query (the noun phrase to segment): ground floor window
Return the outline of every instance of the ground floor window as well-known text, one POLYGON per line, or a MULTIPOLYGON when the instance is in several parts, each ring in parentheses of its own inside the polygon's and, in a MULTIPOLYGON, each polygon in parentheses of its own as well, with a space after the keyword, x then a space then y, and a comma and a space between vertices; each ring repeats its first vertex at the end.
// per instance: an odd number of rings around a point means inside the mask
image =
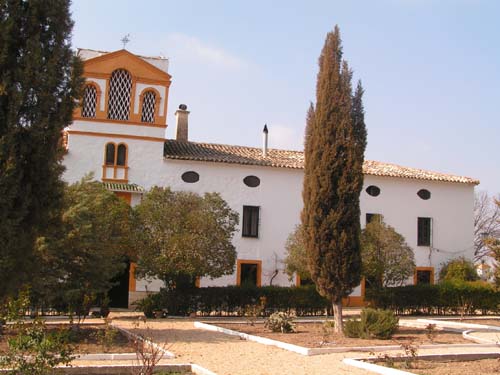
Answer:
POLYGON ((237 285, 242 285, 261 286, 261 272, 262 262, 259 260, 237 260, 237 285))
POLYGON ((414 275, 414 283, 415 285, 420 284, 433 284, 434 282, 434 267, 416 267, 414 275))
POLYGON ((314 285, 314 283, 311 278, 301 278, 298 274, 296 277, 296 286, 303 286, 314 285))

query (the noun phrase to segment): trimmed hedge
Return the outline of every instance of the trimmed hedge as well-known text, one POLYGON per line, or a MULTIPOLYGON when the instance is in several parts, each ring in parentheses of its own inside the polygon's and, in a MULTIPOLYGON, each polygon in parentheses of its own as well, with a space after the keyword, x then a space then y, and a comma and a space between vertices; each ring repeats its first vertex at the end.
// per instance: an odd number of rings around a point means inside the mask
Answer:
POLYGON ((461 314, 472 315, 479 311, 483 314, 490 312, 498 312, 500 308, 500 293, 493 285, 480 281, 475 282, 444 282, 433 285, 415 285, 399 287, 384 288, 380 290, 367 290, 366 300, 378 308, 389 309, 398 314, 436 314, 440 315, 453 314, 461 314))
POLYGON ((147 297, 137 303, 137 308, 145 313, 147 317, 153 316, 153 312, 157 310, 166 310, 168 315, 186 316, 192 313, 200 314, 204 316, 215 315, 227 315, 242 316, 248 306, 263 304, 262 315, 267 316, 275 312, 293 313, 298 316, 311 315, 323 315, 326 309, 330 309, 331 305, 328 300, 320 296, 317 292, 314 285, 298 287, 286 287, 270 286, 260 287, 238 286, 216 287, 196 288, 185 290, 170 290, 163 289, 158 293, 147 297))

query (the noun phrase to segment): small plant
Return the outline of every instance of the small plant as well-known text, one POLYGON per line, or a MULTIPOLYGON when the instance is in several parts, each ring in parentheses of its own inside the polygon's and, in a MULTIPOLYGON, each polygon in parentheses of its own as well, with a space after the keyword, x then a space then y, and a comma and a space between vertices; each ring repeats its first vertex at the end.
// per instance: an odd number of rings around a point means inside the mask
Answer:
POLYGON ((403 363, 406 369, 411 369, 415 366, 418 359, 418 352, 419 346, 413 343, 415 342, 411 341, 407 341, 409 342, 405 342, 399 343, 404 353, 404 359, 403 363))
MULTIPOLYGON (((138 366, 132 367, 132 375, 154 375, 156 366, 163 357, 167 347, 166 344, 153 344, 151 330, 147 326, 145 333, 141 333, 133 340, 133 344, 137 358, 138 366)), ((141 322, 137 321, 137 326, 139 326, 141 322)))
POLYGON ((105 327, 103 330, 99 330, 95 333, 95 337, 98 344, 102 347, 104 352, 108 352, 112 347, 114 343, 118 333, 116 329, 111 326, 111 320, 107 319, 105 321, 105 327))
POLYGON ((294 317, 286 313, 282 312, 278 312, 271 314, 269 318, 265 321, 265 327, 269 329, 273 332, 290 333, 295 332, 295 325, 293 322, 294 317))
POLYGON ((243 312, 243 315, 249 325, 254 326, 259 316, 260 316, 264 313, 265 309, 266 301, 266 297, 260 297, 259 299, 259 303, 257 304, 246 305, 243 312))
POLYGON ((370 308, 366 308, 361 311, 360 320, 348 320, 345 324, 345 334, 349 337, 367 339, 373 338, 384 339, 390 339, 397 329, 399 320, 391 310, 378 310, 370 308))
POLYGON ((53 370, 57 365, 62 364, 68 365, 74 358, 73 354, 74 350, 67 342, 66 336, 62 333, 48 333, 45 324, 42 320, 36 319, 32 324, 26 325, 21 322, 16 326, 19 332, 16 337, 8 341, 8 349, 2 355, 0 361, 0 367, 8 368, 6 374, 11 375, 27 374, 34 375, 44 375, 53 374, 53 370))
POLYGON ((322 341, 320 342, 320 346, 327 344, 328 344, 330 336, 331 336, 334 330, 335 325, 335 321, 329 320, 325 320, 322 325, 322 341))
POLYGON ((426 335, 426 336, 432 344, 433 343, 437 334, 436 328, 436 324, 432 324, 430 323, 425 327, 426 335))

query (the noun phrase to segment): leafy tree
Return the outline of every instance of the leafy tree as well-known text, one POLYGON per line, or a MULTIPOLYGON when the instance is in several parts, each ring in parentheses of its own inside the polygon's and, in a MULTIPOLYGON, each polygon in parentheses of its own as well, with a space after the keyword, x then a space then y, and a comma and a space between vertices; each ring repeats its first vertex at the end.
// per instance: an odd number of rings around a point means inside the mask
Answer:
POLYGON ((59 178, 63 169, 61 163, 62 149, 60 145, 61 132, 72 121, 72 113, 80 94, 82 82, 80 63, 71 50, 70 40, 73 23, 70 18, 69 0, 29 1, 4 1, 0 2, 0 205, 0 300, 15 293, 23 283, 31 281, 37 264, 32 252, 36 237, 57 214, 62 198, 63 185, 59 178))
POLYGON ((132 256, 131 217, 131 209, 127 202, 105 189, 101 182, 91 181, 91 176, 86 176, 80 181, 65 188, 62 223, 52 235, 39 238, 37 250, 41 260, 42 278, 32 286, 39 300, 54 303, 58 302, 80 316, 84 314, 98 295, 104 294, 113 286, 110 280, 125 268, 125 256, 132 256))
POLYGON ((307 256, 304 241, 303 227, 301 225, 297 225, 294 231, 289 236, 285 246, 287 253, 287 255, 284 261, 285 271, 291 280, 294 275, 298 275, 303 280, 310 279, 310 273, 307 266, 307 256))
POLYGON ((342 316, 342 298, 350 294, 355 286, 359 285, 361 274, 360 237, 360 218, 359 197, 363 182, 362 168, 366 143, 366 133, 362 100, 363 90, 360 83, 353 97, 351 83, 352 73, 346 61, 342 61, 342 49, 339 29, 336 26, 333 32, 328 33, 320 56, 315 108, 309 112, 306 130, 304 187, 303 192, 304 207, 302 217, 309 270, 320 294, 331 299, 335 316, 335 330, 339 333, 343 333, 342 316))
POLYGON ((362 274, 370 287, 378 288, 390 286, 402 286, 407 279, 413 275, 415 267, 414 252, 406 242, 403 236, 396 232, 394 228, 388 225, 381 220, 374 220, 367 224, 361 235, 362 261, 362 274))
POLYGON ((155 277, 166 281, 167 286, 179 285, 180 279, 188 278, 193 281, 196 276, 209 276, 214 278, 233 273, 236 257, 236 251, 231 241, 238 222, 238 216, 217 193, 206 193, 203 197, 190 192, 174 192, 168 188, 154 187, 143 198, 142 202, 136 207, 137 225, 136 247, 138 254, 138 262, 137 271, 138 275, 148 277, 155 277))
MULTIPOLYGON (((494 274, 495 278, 495 282, 497 286, 500 286, 500 266, 499 268, 500 260, 500 239, 491 238, 486 241, 486 245, 490 252, 490 255, 494 258, 496 263, 495 265, 494 274)), ((497 205, 499 201, 497 201, 497 205)))
POLYGON ((473 262, 469 260, 464 257, 459 257, 451 260, 442 265, 439 275, 439 281, 475 281, 480 280, 473 262))

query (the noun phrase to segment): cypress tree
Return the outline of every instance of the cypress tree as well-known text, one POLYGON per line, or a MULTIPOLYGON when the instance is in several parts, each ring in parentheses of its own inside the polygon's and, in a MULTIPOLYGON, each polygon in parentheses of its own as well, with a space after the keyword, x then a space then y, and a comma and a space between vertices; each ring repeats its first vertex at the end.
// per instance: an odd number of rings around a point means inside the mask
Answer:
POLYGON ((47 225, 57 217, 61 202, 63 187, 60 177, 63 170, 61 163, 63 152, 60 141, 63 129, 71 122, 73 110, 79 97, 82 83, 81 64, 72 52, 70 40, 73 23, 70 17, 69 0, 0 0, 0 300, 8 294, 16 292, 19 287, 32 279, 36 263, 34 245, 37 237, 42 234, 47 225))
POLYGON ((351 84, 352 74, 346 61, 342 60, 342 48, 339 29, 336 25, 333 32, 328 33, 319 60, 319 71, 317 79, 316 104, 314 109, 309 108, 308 121, 306 131, 304 187, 303 191, 304 207, 302 214, 302 222, 304 226, 305 243, 310 273, 319 293, 331 300, 335 316, 335 331, 342 334, 342 298, 348 296, 361 280, 360 232, 360 216, 359 197, 363 182, 362 166, 366 144, 366 133, 362 100, 363 90, 360 83, 353 96, 351 84))

